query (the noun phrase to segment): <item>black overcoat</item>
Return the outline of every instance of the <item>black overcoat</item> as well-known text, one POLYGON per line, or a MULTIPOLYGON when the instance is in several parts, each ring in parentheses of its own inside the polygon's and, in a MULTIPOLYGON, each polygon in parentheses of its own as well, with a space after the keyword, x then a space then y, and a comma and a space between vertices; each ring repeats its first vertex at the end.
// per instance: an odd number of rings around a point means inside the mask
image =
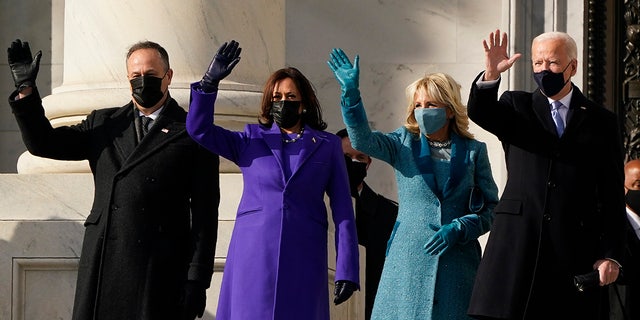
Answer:
POLYGON ((497 100, 498 86, 479 89, 475 79, 473 83, 468 104, 468 116, 478 125, 495 135, 502 142, 508 175, 505 187, 495 211, 495 218, 478 272, 469 308, 469 315, 509 319, 520 319, 534 315, 546 318, 596 319, 602 305, 598 303, 603 290, 590 290, 579 294, 573 286, 573 276, 591 272, 593 265, 598 259, 610 258, 621 262, 623 225, 625 217, 623 178, 623 163, 620 134, 615 114, 590 101, 574 86, 568 113, 567 125, 562 137, 558 138, 550 113, 549 100, 538 90, 532 92, 506 91, 497 100))
POLYGON ((610 288, 610 295, 611 315, 610 320, 623 320, 640 319, 640 304, 637 302, 640 301, 640 240, 636 234, 631 223, 627 219, 625 227, 625 250, 622 262, 623 268, 623 279, 610 288))
POLYGON ((398 205, 395 201, 388 199, 372 190, 364 181, 360 195, 356 199, 356 224, 359 244, 365 247, 366 251, 365 286, 365 320, 370 319, 378 286, 380 281, 386 255, 388 241, 392 232, 398 213, 398 205))
POLYGON ((62 160, 88 160, 94 179, 95 194, 91 211, 85 222, 85 232, 79 266, 73 314, 73 319, 176 319, 179 312, 182 290, 187 280, 197 281, 208 288, 212 275, 217 229, 219 194, 218 157, 202 148, 188 136, 185 126, 186 113, 171 97, 143 140, 138 145, 134 121, 135 111, 132 102, 122 107, 94 110, 80 124, 53 128, 45 115, 39 94, 36 89, 30 96, 14 101, 15 91, 9 100, 28 150, 36 156, 62 160))

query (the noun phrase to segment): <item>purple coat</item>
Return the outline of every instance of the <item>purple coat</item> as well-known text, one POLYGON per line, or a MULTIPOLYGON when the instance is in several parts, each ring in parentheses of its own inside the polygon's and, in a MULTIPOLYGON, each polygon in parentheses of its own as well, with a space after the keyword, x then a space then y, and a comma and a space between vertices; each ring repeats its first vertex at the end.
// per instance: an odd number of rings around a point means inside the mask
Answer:
POLYGON ((209 150, 232 161, 239 166, 243 174, 244 189, 239 205, 224 272, 216 319, 329 319, 328 243, 327 239, 328 221, 324 198, 325 192, 329 197, 334 226, 337 257, 335 280, 346 280, 359 283, 358 245, 353 210, 340 138, 334 135, 305 126, 303 138, 295 143, 303 143, 297 167, 291 169, 291 177, 286 181, 282 166, 281 152, 283 144, 279 128, 275 124, 270 128, 255 124, 246 125, 244 132, 233 132, 212 124, 216 93, 208 94, 195 90, 192 84, 191 102, 187 120, 187 129, 192 138, 209 150))

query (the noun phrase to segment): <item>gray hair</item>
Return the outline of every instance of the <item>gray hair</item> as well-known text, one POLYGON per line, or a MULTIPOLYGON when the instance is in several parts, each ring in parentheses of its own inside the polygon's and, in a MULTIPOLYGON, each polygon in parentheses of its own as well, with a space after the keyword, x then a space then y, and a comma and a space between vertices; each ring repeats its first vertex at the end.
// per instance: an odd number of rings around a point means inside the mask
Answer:
POLYGON ((549 32, 543 33, 534 38, 532 42, 532 46, 537 42, 553 40, 559 40, 563 41, 568 55, 570 59, 574 59, 577 60, 577 46, 575 40, 568 34, 564 32, 553 31, 549 32))

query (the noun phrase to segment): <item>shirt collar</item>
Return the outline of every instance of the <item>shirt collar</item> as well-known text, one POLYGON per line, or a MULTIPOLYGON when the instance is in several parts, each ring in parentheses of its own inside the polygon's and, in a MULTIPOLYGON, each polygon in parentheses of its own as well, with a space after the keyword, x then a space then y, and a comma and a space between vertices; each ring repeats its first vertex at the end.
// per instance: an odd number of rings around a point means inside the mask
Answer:
POLYGON ((626 208, 627 216, 628 219, 632 227, 639 239, 640 239, 640 216, 637 214, 627 206, 626 208))
POLYGON ((158 116, 165 106, 163 104, 162 106, 152 113, 153 114, 147 115, 143 114, 139 109, 138 111, 138 115, 141 116, 145 116, 149 117, 155 121, 158 116))
MULTIPOLYGON (((571 89, 569 93, 557 101, 559 101, 565 106, 568 108, 569 108, 573 92, 573 89, 571 89)), ((557 100, 552 100, 552 99, 547 97, 549 104, 553 104, 552 103, 557 100)))

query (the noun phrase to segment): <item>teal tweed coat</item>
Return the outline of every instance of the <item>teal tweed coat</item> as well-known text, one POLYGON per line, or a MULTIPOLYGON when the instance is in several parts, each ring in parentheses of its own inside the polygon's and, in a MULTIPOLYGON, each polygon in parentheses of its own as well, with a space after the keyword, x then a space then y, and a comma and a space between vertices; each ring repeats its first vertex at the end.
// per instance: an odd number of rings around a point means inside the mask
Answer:
POLYGON ((498 190, 493 178, 485 144, 476 140, 468 139, 452 134, 452 158, 448 166, 451 170, 435 170, 426 140, 402 127, 391 133, 374 132, 370 130, 362 102, 354 106, 342 107, 343 117, 354 148, 388 163, 394 168, 398 188, 399 210, 396 224, 388 244, 387 255, 371 319, 467 319, 466 314, 477 268, 481 258, 481 249, 477 238, 489 231, 493 218, 492 211, 498 201, 498 190), (429 224, 440 226, 451 223, 455 218, 463 224, 464 235, 458 244, 443 254, 435 256, 426 254, 423 247, 434 233, 429 224), (484 199, 484 205, 481 210, 472 212, 469 208, 470 193, 474 187, 478 187, 484 199), (436 187, 436 181, 445 181, 444 186, 436 187))

